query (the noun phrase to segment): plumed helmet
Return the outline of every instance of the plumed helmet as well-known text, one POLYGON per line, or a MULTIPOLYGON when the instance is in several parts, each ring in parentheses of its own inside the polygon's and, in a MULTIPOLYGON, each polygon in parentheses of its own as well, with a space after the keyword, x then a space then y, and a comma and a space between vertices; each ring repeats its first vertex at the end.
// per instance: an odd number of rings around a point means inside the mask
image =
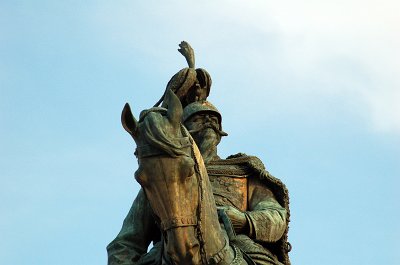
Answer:
POLYGON ((206 96, 208 97, 212 83, 211 77, 209 73, 204 69, 200 68, 197 68, 196 71, 196 76, 199 83, 201 87, 207 88, 206 89, 207 93, 206 96))
POLYGON ((177 96, 181 102, 184 107, 191 103, 195 101, 201 101, 205 100, 209 95, 212 81, 210 76, 208 72, 204 69, 200 68, 195 69, 193 68, 184 68, 174 75, 170 80, 167 85, 167 89, 171 89, 177 96))
POLYGON ((220 129, 222 129, 222 117, 220 113, 216 107, 209 102, 207 101, 198 101, 191 103, 185 107, 183 111, 182 122, 184 123, 191 117, 196 114, 204 112, 209 112, 213 113, 217 117, 219 121, 220 129))
MULTIPOLYGON (((181 102, 184 107, 191 103, 195 101, 201 101, 206 100, 210 92, 211 85, 212 81, 210 76, 208 72, 204 69, 200 68, 195 69, 195 60, 194 51, 188 42, 182 41, 179 45, 180 49, 177 50, 185 57, 189 67, 183 68, 170 79, 168 83, 165 91, 163 95, 160 99, 154 106, 159 106, 164 99, 166 91, 171 90, 175 93, 181 102)), ((164 102, 161 107, 166 107, 164 102)))
POLYGON ((171 78, 167 85, 166 89, 171 89, 177 96, 180 100, 182 102, 184 101, 189 90, 195 83, 197 79, 197 74, 195 69, 193 68, 183 68, 171 78))

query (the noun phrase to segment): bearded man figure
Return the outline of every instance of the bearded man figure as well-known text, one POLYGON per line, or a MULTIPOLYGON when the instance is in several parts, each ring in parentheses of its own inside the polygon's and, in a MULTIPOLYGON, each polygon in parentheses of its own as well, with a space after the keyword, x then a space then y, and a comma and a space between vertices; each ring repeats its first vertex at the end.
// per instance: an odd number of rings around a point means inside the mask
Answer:
MULTIPOLYGON (((190 103, 184 108, 183 123, 190 133, 199 148, 205 163, 222 223, 229 236, 230 243, 239 248, 248 264, 278 265, 285 264, 290 264, 288 253, 291 247, 287 240, 289 216, 289 209, 288 192, 284 184, 266 171, 261 161, 257 157, 238 154, 222 160, 217 153, 217 147, 222 137, 227 135, 222 129, 222 117, 218 110, 208 101, 203 100, 190 103)), ((141 188, 123 224, 121 231, 108 246, 108 265, 121 264, 128 265, 151 264, 164 264, 162 259, 162 240, 158 220, 155 220, 152 210, 142 189, 141 188), (152 241, 153 246, 148 252, 147 249, 152 241)))

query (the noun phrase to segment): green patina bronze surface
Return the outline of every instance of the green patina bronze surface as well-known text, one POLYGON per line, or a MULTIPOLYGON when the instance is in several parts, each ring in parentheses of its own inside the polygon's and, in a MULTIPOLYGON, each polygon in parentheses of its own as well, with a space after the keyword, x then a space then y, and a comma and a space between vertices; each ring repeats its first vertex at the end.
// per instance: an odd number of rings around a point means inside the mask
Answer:
POLYGON ((222 116, 216 107, 207 101, 211 85, 210 75, 203 69, 195 69, 194 51, 187 42, 181 42, 179 50, 187 60, 189 67, 181 70, 171 78, 162 97, 153 108, 143 111, 138 122, 126 104, 122 113, 122 125, 138 145, 135 153, 140 165, 134 176, 142 187, 132 205, 119 234, 107 247, 109 265, 158 264, 290 264, 288 253, 291 247, 287 240, 288 227, 290 214, 288 192, 284 184, 268 172, 260 160, 256 157, 239 154, 221 160, 217 153, 217 147, 222 137, 228 135, 222 129, 222 116))

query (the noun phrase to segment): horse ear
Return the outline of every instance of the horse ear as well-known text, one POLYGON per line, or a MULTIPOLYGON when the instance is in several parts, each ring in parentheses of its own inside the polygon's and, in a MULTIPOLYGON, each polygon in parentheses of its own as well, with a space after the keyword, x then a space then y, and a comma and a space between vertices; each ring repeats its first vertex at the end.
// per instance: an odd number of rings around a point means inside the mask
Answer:
POLYGON ((182 117, 183 111, 182 105, 180 101, 173 91, 169 88, 166 92, 165 98, 165 102, 167 106, 168 111, 167 112, 168 119, 173 123, 176 124, 180 122, 182 117))
POLYGON ((138 124, 137 120, 136 120, 131 111, 130 107, 128 103, 126 103, 123 109, 121 116, 121 122, 123 127, 131 136, 135 138, 137 134, 138 124))

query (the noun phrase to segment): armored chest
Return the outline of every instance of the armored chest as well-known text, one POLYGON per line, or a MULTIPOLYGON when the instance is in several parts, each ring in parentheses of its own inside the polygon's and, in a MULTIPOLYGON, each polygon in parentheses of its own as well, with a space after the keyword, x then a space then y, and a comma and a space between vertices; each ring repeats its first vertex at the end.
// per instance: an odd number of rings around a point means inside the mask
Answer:
POLYGON ((213 191, 214 196, 217 206, 232 206, 243 211, 247 210, 248 193, 247 184, 247 177, 246 173, 240 166, 236 165, 207 165, 207 171, 209 176, 213 191))

